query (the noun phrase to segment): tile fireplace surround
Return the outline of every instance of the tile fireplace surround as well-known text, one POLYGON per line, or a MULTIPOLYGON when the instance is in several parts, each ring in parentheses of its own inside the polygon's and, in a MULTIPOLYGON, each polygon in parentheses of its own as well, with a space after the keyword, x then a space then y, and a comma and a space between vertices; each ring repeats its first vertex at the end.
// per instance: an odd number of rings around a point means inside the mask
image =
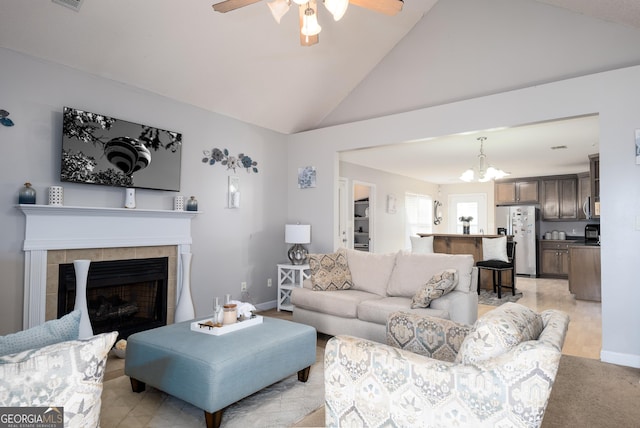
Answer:
POLYGON ((71 263, 77 259, 88 259, 95 261, 159 257, 169 257, 168 322, 172 322, 176 300, 182 285, 182 266, 180 254, 190 252, 191 239, 191 220, 198 212, 109 208, 76 207, 39 205, 18 205, 26 217, 25 238, 23 248, 25 253, 23 329, 42 324, 47 319, 56 318, 57 304, 58 266, 62 263, 71 263))

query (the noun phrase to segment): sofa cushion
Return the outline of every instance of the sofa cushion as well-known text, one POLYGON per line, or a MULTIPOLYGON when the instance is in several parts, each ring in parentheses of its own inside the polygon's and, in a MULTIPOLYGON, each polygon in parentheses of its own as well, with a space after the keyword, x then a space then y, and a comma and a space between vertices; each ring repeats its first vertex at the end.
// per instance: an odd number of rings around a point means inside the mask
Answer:
POLYGON ((436 274, 416 292, 412 299, 411 308, 416 308, 420 307, 424 308, 429 307, 431 301, 441 297, 451 291, 457 284, 457 271, 454 269, 447 269, 436 274))
POLYGON ((411 299, 404 297, 386 297, 381 299, 371 300, 367 300, 360 303, 357 310, 358 319, 378 324, 385 325, 389 316, 391 313, 401 311, 413 313, 420 315, 431 316, 446 319, 450 318, 449 314, 446 310, 442 310, 430 308, 424 308, 410 309, 411 299))
POLYGON ((314 290, 324 291, 327 290, 345 290, 351 288, 352 284, 352 279, 347 260, 345 250, 341 248, 334 253, 322 254, 309 254, 310 278, 314 290))
POLYGON ((470 292, 472 271, 474 264, 474 260, 472 255, 456 255, 436 253, 432 254, 413 254, 409 252, 402 251, 397 254, 395 266, 392 273, 387 290, 388 296, 394 296, 413 297, 416 292, 428 281, 436 274, 446 269, 454 269, 458 271, 458 282, 454 289, 459 291, 470 292))
POLYGON ((396 253, 379 254, 347 249, 347 258, 352 278, 353 284, 352 289, 370 292, 380 296, 386 296, 387 286, 390 277, 393 270, 396 258, 396 253))
POLYGON ((358 305, 362 302, 369 299, 376 300, 381 298, 381 297, 371 293, 351 289, 347 290, 317 291, 310 290, 306 288, 296 288, 292 290, 291 302, 295 308, 301 308, 326 314, 334 315, 345 318, 356 318, 358 313, 358 305))
POLYGON ((58 319, 48 321, 41 325, 19 332, 0 337, 0 356, 17 353, 31 349, 39 348, 60 342, 78 339, 80 316, 80 311, 76 310, 58 319))
POLYGON ((432 236, 425 237, 415 236, 411 236, 410 239, 411 243, 412 253, 423 254, 428 254, 433 253, 433 241, 434 237, 432 236))
POLYGON ((58 343, 37 349, 28 350, 18 353, 0 357, 0 407, 64 407, 64 427, 96 427, 100 425, 100 417, 102 385, 107 356, 117 337, 117 331, 97 335, 85 340, 77 340, 58 343))
POLYGON ((537 340, 543 329, 543 320, 540 314, 520 304, 508 302, 488 312, 478 319, 463 342, 455 362, 461 362, 465 364, 474 363, 490 359, 511 350, 524 341, 537 340))
POLYGON ((507 251, 507 237, 505 236, 495 238, 482 238, 482 242, 483 260, 496 260, 504 262, 509 262, 507 251))

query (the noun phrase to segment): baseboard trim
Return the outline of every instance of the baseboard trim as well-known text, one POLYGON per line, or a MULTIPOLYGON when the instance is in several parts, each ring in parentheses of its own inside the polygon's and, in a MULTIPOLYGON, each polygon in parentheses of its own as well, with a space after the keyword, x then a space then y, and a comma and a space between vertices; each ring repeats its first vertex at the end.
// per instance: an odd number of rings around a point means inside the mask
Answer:
POLYGON ((636 368, 640 368, 640 355, 628 354, 614 352, 602 350, 600 355, 601 361, 604 362, 618 365, 636 368))
POLYGON ((264 311, 273 309, 277 307, 277 303, 276 299, 271 301, 260 303, 255 305, 257 310, 260 311, 264 311))

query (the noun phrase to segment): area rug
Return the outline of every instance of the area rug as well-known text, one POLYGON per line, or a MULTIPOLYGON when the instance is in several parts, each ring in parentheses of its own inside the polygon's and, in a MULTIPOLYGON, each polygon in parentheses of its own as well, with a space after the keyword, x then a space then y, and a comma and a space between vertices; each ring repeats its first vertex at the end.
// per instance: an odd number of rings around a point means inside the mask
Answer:
MULTIPOLYGON (((297 373, 254 394, 228 407, 223 413, 221 427, 226 428, 243 427, 290 427, 323 404, 324 400, 323 365, 323 349, 318 347, 316 362, 311 369, 308 381, 304 383, 297 380, 297 373)), ((130 382, 128 376, 121 376, 104 383, 102 398, 101 428, 145 427, 180 428, 205 427, 204 411, 183 401, 148 386, 144 392, 138 394, 131 391, 130 382)))
POLYGON ((501 300, 497 297, 497 293, 493 293, 492 291, 481 289, 480 294, 478 298, 480 304, 495 306, 499 306, 507 302, 515 302, 519 300, 523 296, 522 292, 516 291, 515 296, 512 295, 510 290, 503 291, 501 300))
MULTIPOLYGON (((542 423, 542 428, 555 428, 578 427, 592 428, 611 427, 628 427, 637 426, 640 418, 640 369, 619 366, 585 358, 563 355, 559 367, 542 423)), ((296 424, 295 427, 324 427, 324 407, 322 406, 296 424)))

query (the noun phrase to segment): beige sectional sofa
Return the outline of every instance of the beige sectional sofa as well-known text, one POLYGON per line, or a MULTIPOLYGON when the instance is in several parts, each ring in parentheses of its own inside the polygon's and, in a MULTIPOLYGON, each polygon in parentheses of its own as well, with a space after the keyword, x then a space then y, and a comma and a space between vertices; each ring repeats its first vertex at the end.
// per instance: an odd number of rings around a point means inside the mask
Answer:
POLYGON ((302 288, 293 289, 291 300, 293 306, 293 320, 315 327, 317 331, 331 335, 350 335, 385 343, 387 317, 394 312, 401 311, 446 319, 465 324, 472 324, 476 321, 478 313, 477 284, 477 273, 472 255, 428 254, 418 254, 402 251, 395 253, 379 254, 346 249, 346 256, 353 285, 347 290, 314 291, 311 279, 305 280, 302 288), (455 269, 457 273, 457 284, 452 291, 432 301, 429 307, 411 309, 412 296, 434 276, 446 269, 455 269))

